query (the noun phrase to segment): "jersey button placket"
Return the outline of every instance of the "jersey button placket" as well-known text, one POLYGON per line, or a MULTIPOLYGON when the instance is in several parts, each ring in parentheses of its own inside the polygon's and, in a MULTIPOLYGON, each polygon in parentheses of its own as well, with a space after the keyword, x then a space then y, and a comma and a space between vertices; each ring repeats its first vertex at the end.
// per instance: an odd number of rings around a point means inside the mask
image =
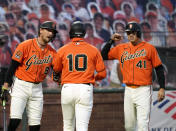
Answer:
MULTIPOLYGON (((38 64, 36 65, 37 69, 36 75, 37 77, 36 78, 35 80, 37 83, 38 79, 36 79, 40 77, 40 65, 38 64), (37 75, 37 74, 38 74, 39 75, 37 75)), ((42 59, 40 58, 41 56, 41 51, 39 51, 38 56, 38 60, 42 59)))

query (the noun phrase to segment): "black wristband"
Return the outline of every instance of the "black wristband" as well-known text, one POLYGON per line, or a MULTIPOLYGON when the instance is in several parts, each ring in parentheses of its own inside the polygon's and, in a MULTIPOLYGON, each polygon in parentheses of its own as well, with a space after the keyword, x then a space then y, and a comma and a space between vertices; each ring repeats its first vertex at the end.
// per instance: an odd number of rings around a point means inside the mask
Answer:
POLYGON ((115 41, 111 39, 108 41, 108 44, 112 45, 115 41))

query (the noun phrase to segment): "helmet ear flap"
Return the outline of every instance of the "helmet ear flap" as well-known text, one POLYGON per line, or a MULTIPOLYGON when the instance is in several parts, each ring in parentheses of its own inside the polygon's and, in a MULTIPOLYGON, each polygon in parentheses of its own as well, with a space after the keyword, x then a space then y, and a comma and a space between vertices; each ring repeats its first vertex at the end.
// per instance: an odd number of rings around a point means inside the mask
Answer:
POLYGON ((51 41, 52 42, 53 42, 56 36, 56 33, 54 33, 52 38, 51 41))
POLYGON ((138 31, 137 33, 137 37, 140 38, 141 38, 141 32, 138 31))

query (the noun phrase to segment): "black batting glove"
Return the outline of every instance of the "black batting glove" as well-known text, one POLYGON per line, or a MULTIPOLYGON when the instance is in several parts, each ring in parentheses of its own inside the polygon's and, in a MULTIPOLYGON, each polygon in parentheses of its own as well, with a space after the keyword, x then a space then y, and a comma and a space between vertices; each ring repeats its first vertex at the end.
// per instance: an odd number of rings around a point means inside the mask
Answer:
POLYGON ((53 77, 52 75, 53 81, 60 83, 60 73, 53 72, 53 77))
POLYGON ((6 89, 3 85, 2 89, 1 93, 2 92, 1 96, 1 100, 4 101, 4 99, 7 103, 8 101, 9 91, 7 87, 6 89))

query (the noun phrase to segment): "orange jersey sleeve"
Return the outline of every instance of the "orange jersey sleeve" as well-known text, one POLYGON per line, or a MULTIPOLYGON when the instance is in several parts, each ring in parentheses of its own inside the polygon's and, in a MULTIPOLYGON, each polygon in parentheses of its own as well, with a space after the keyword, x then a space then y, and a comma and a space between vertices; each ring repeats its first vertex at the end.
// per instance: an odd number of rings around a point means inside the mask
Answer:
POLYGON ((120 62, 121 69, 123 76, 123 83, 129 84, 140 85, 148 85, 152 84, 152 69, 162 64, 162 63, 157 52, 156 48, 152 45, 143 41, 144 42, 139 43, 138 45, 134 46, 130 43, 127 43, 118 45, 110 50, 108 54, 108 58, 111 59, 118 59, 120 62))
POLYGON ((12 57, 12 59, 20 63, 19 67, 16 69, 15 76, 22 80, 32 82, 40 82, 44 80, 49 71, 53 61, 53 57, 56 55, 56 51, 48 45, 47 46, 43 51, 37 44, 36 39, 30 39, 28 40, 27 40, 18 45, 12 57))
POLYGON ((69 83, 94 83, 95 81, 95 71, 99 73, 100 73, 99 76, 102 80, 106 75, 105 66, 101 55, 97 48, 83 41, 83 39, 79 38, 74 38, 71 42, 66 45, 58 50, 56 60, 55 58, 54 64, 54 68, 53 66, 54 71, 58 72, 62 72, 61 77, 61 82, 62 84, 69 83), (102 74, 99 72, 103 72, 103 74, 102 74))

